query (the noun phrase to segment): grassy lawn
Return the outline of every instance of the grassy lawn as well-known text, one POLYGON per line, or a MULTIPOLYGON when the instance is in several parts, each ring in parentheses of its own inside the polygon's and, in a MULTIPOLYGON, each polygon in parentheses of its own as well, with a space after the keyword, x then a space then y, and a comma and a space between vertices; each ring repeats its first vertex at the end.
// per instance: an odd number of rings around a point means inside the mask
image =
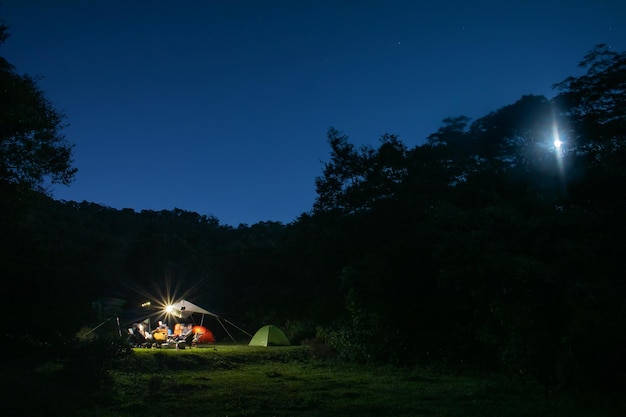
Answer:
MULTIPOLYGON (((312 359, 305 347, 285 347, 263 348, 243 346, 214 345, 210 347, 181 350, 167 349, 137 349, 133 358, 120 370, 113 373, 111 382, 100 398, 94 398, 89 407, 71 415, 133 417, 170 415, 205 416, 438 416, 444 417, 493 416, 569 416, 616 416, 620 414, 603 401, 552 395, 539 388, 515 382, 501 376, 454 375, 394 367, 376 367, 312 359)), ((47 415, 70 415, 70 409, 65 413, 47 415)))

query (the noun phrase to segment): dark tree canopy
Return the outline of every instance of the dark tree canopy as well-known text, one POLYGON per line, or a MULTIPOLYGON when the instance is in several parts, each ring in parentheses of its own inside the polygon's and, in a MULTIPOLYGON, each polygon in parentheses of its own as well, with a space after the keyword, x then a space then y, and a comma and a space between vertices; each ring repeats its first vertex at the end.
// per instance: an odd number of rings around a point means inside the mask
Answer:
POLYGON ((474 121, 463 116, 444 119, 442 127, 423 144, 408 150, 396 136, 384 135, 378 147, 356 147, 338 130, 329 129, 330 158, 316 182, 318 195, 311 220, 325 234, 331 250, 317 252, 317 259, 331 259, 344 303, 345 321, 331 332, 331 339, 347 357, 386 360, 398 351, 397 360, 416 358, 503 368, 557 384, 585 385, 587 380, 601 381, 607 385, 623 383, 626 362, 621 358, 626 341, 619 330, 626 313, 622 299, 626 296, 619 250, 625 240, 626 178, 626 56, 599 44, 580 64, 588 72, 555 85, 560 93, 553 99, 529 94, 474 121), (390 352, 388 346, 403 347, 390 352), (600 350, 596 340, 604 341, 600 350))
MULTIPOLYGON (((93 326, 106 317, 96 317, 89 301, 104 294, 132 301, 136 288, 148 289, 158 281, 171 281, 182 288, 193 287, 198 303, 252 330, 268 322, 282 324, 294 342, 316 337, 344 358, 358 361, 439 364, 477 370, 503 370, 559 387, 624 388, 626 384, 626 285, 623 276, 623 249, 626 245, 625 79, 626 56, 598 46, 581 63, 589 72, 558 83, 559 95, 553 99, 529 94, 472 122, 465 116, 447 118, 424 144, 409 148, 394 134, 381 135, 377 146, 354 146, 342 132, 329 128, 330 155, 315 183, 318 195, 312 210, 290 225, 268 222, 235 228, 220 226, 218 219, 184 211, 119 211, 89 203, 60 202, 36 191, 28 217, 0 215, 0 272, 36 305, 45 306, 47 318, 63 324, 63 337, 56 337, 57 328, 49 328, 43 343, 37 317, 27 317, 37 334, 7 334, 7 338, 38 348, 55 340, 66 342, 79 326, 93 326), (553 145, 557 135, 564 141, 561 147, 553 145)), ((2 107, 0 181, 37 185, 46 175, 68 183, 74 172, 69 165, 70 148, 58 133, 62 117, 46 102, 30 78, 16 75, 9 64, 0 60, 2 80, 27 88, 31 95, 15 87, 14 102, 23 107, 2 107), (61 160, 58 165, 40 161, 31 169, 27 159, 47 150, 61 160)), ((22 206, 0 200, 0 214, 20 212, 22 206)), ((11 297, 7 311, 20 311, 20 298, 11 297)))
MULTIPOLYGON (((67 185, 72 181, 77 169, 72 166, 72 146, 65 139, 61 132, 64 127, 64 114, 55 109, 53 105, 45 96, 42 90, 38 87, 35 79, 27 75, 19 75, 8 61, 0 56, 0 182, 6 184, 15 184, 42 191, 46 189, 47 184, 61 183, 67 185)), ((7 37, 7 27, 2 25, 0 29, 0 45, 7 37)))

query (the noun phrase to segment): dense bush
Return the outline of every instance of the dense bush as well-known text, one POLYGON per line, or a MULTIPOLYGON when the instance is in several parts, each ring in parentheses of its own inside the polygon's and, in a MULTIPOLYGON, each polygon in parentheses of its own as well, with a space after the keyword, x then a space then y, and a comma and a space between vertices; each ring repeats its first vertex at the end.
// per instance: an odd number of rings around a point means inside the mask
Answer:
POLYGON ((76 339, 68 341, 63 362, 63 375, 65 382, 84 390, 96 390, 102 387, 108 380, 108 372, 114 369, 118 369, 126 358, 132 354, 132 349, 125 341, 118 338, 103 337, 84 340, 76 339))

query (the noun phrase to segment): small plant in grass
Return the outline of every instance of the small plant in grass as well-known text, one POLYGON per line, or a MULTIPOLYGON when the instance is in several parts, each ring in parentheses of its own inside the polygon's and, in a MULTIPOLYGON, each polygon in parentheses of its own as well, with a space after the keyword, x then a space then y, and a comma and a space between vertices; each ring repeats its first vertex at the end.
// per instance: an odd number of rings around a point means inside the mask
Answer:
POLYGON ((302 345, 308 347, 310 352, 311 356, 316 359, 322 359, 324 360, 331 359, 337 356, 337 350, 332 346, 328 344, 320 338, 310 338, 302 341, 302 345))
POLYGON ((156 397, 161 392, 163 385, 163 380, 161 376, 159 375, 153 375, 149 378, 148 383, 148 395, 151 397, 156 397))

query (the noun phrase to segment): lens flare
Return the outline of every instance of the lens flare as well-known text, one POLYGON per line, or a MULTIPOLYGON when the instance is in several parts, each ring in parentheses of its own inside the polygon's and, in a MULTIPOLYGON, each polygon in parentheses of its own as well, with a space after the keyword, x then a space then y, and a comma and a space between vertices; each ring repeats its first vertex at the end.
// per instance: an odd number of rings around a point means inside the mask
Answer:
POLYGON ((163 320, 168 322, 174 320, 182 318, 182 312, 171 305, 181 299, 187 298, 193 293, 197 291, 200 286, 202 280, 198 280, 192 287, 182 291, 178 282, 172 287, 171 280, 167 276, 160 286, 158 281, 153 282, 153 291, 148 291, 142 288, 134 288, 138 295, 147 300, 141 304, 146 313, 149 313, 149 320, 163 320))
POLYGON ((562 140, 561 140, 558 127, 556 122, 554 122, 552 128, 552 135, 554 148, 557 150, 560 150, 563 144, 562 140))
POLYGON ((555 155, 556 161, 562 180, 564 179, 565 173, 563 157, 564 157, 564 143, 561 139, 557 123, 553 122, 552 136, 555 155))

